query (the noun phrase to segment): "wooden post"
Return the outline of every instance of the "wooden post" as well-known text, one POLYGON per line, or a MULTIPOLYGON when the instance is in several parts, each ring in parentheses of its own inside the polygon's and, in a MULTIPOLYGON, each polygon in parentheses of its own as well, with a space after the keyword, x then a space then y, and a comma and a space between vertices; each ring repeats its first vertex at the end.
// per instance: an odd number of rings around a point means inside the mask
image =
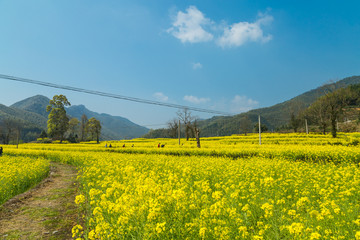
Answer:
POLYGON ((200 144, 200 131, 196 126, 195 129, 194 129, 197 142, 197 147, 200 148, 201 147, 200 144))
POLYGON ((306 135, 307 134, 309 134, 308 128, 307 119, 305 119, 306 135))
POLYGON ((180 132, 181 134, 180 127, 180 120, 178 120, 178 143, 180 146, 180 132))
POLYGON ((261 145, 261 127, 260 114, 258 117, 259 131, 259 145, 261 145))

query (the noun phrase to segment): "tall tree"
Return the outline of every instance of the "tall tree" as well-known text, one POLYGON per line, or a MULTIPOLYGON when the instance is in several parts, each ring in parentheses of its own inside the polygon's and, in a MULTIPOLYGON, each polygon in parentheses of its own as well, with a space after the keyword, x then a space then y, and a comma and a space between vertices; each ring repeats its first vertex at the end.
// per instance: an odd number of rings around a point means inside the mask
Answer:
POLYGON ((87 133, 86 128, 88 120, 87 116, 84 113, 81 118, 80 128, 81 132, 81 141, 85 141, 87 136, 87 133))
POLYGON ((49 104, 46 109, 47 112, 50 112, 48 118, 48 134, 52 137, 56 139, 59 139, 61 143, 64 139, 64 135, 68 128, 69 123, 69 119, 66 114, 65 106, 69 106, 71 105, 66 96, 62 95, 55 95, 52 100, 49 101, 49 104))
POLYGON ((201 147, 200 142, 200 129, 198 128, 196 120, 195 119, 193 126, 193 132, 194 132, 197 143, 197 147, 199 148, 201 147))
POLYGON ((190 135, 191 132, 193 132, 193 129, 191 124, 194 119, 194 117, 192 116, 190 111, 186 108, 183 109, 178 111, 177 114, 180 120, 184 123, 185 129, 185 135, 188 142, 190 135))
POLYGON ((96 138, 97 143, 99 143, 99 141, 101 130, 101 122, 93 117, 91 118, 90 118, 88 122, 86 127, 88 131, 91 135, 93 141, 96 138))
POLYGON ((327 105, 329 113, 330 119, 332 137, 333 135, 334 139, 337 135, 337 122, 339 118, 343 112, 343 108, 348 104, 349 100, 351 97, 351 92, 349 88, 342 88, 337 90, 330 94, 328 94, 324 96, 324 101, 327 105))

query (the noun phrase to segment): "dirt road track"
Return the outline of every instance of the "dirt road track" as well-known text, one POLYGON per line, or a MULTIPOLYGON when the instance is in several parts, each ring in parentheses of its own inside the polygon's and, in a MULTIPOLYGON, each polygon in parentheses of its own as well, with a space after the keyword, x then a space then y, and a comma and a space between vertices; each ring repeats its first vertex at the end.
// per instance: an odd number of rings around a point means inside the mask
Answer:
POLYGON ((71 233, 71 229, 78 219, 78 214, 76 206, 74 202, 76 191, 76 187, 75 183, 76 177, 76 170, 69 165, 52 162, 49 176, 38 185, 32 189, 11 199, 0 207, 0 240, 21 239, 72 239, 71 233))

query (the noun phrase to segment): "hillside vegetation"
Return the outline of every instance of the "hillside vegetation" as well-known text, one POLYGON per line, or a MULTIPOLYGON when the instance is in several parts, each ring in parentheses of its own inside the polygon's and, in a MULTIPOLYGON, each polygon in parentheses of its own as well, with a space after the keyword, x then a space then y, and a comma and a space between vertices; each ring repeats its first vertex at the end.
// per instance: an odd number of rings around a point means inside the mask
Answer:
MULTIPOLYGON (((49 103, 50 99, 41 95, 38 95, 22 100, 8 107, 4 105, 0 104, 0 130, 2 130, 3 138, 10 133, 8 133, 6 123, 5 125, 5 120, 10 120, 14 123, 21 126, 20 139, 26 142, 36 140, 42 131, 47 129, 47 124, 49 112, 46 111, 46 107, 49 103)), ((127 139, 139 137, 148 132, 147 128, 138 125, 125 118, 117 116, 113 116, 108 114, 100 114, 89 110, 83 105, 76 105, 66 108, 66 111, 70 118, 76 118, 80 120, 82 115, 85 114, 89 119, 93 117, 97 119, 101 122, 102 125, 101 140, 112 140, 127 139)))
MULTIPOLYGON (((200 120, 196 123, 200 126, 201 132, 201 136, 205 137, 212 136, 228 136, 234 134, 238 134, 245 133, 241 129, 243 119, 249 119, 251 127, 250 127, 248 132, 253 132, 255 123, 257 123, 259 114, 261 117, 261 123, 265 125, 269 131, 280 131, 284 130, 289 131, 290 127, 289 124, 292 114, 296 115, 303 111, 307 108, 330 89, 334 90, 356 84, 360 84, 360 76, 352 76, 354 77, 349 77, 334 83, 329 83, 304 93, 289 100, 270 107, 256 109, 233 116, 217 116, 204 120, 200 120)), ((159 137, 169 137, 168 130, 166 129, 156 129, 143 136, 148 138, 159 137)))

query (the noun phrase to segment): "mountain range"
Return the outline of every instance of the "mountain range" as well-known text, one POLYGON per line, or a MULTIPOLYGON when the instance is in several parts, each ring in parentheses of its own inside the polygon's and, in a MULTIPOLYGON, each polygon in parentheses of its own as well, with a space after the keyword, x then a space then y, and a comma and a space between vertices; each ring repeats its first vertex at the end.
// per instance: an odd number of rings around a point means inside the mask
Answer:
MULTIPOLYGON (((240 124, 242 119, 248 118, 253 126, 256 123, 260 114, 262 123, 266 125, 269 130, 275 130, 282 128, 288 124, 292 113, 296 114, 309 106, 319 97, 323 95, 328 91, 351 85, 360 83, 360 75, 346 78, 334 83, 329 83, 312 90, 308 91, 289 100, 269 107, 256 109, 243 113, 232 116, 217 116, 207 119, 198 121, 198 125, 201 130, 201 136, 222 136, 242 133, 240 132, 240 124)), ((141 137, 168 137, 168 133, 166 129, 158 129, 150 131, 146 128, 138 125, 125 118, 102 113, 102 114, 91 111, 83 105, 77 105, 66 108, 67 113, 71 118, 74 117, 80 120, 83 113, 89 118, 94 117, 102 123, 101 140, 114 140, 127 139, 141 137)), ((46 129, 47 124, 48 112, 46 112, 46 107, 49 103, 49 98, 39 95, 37 95, 18 102, 8 107, 4 105, 0 104, 0 124, 5 119, 14 119, 23 124, 22 135, 23 140, 28 141, 35 140, 42 130, 46 129)))
MULTIPOLYGON (((201 130, 201 136, 205 137, 210 136, 224 136, 242 133, 240 130, 240 124, 242 119, 247 118, 251 121, 252 126, 257 123, 259 114, 261 117, 261 123, 266 125, 270 131, 279 129, 285 127, 289 122, 292 113, 296 114, 310 106, 315 100, 329 91, 355 84, 360 84, 360 76, 351 76, 353 77, 348 77, 336 82, 324 84, 324 85, 312 90, 308 91, 289 100, 269 107, 256 109, 232 116, 216 116, 209 119, 198 121, 198 124, 201 130)), ((166 129, 157 129, 151 131, 143 137, 164 137, 168 134, 166 129)))
POLYGON ((216 117, 203 121, 201 125, 202 127, 202 134, 208 135, 212 133, 214 126, 218 125, 222 126, 218 130, 218 135, 225 135, 238 134, 239 132, 240 120, 246 116, 255 124, 258 120, 258 116, 261 115, 261 121, 267 126, 270 131, 280 128, 289 123, 290 119, 292 113, 296 114, 310 106, 316 100, 327 92, 333 90, 351 85, 360 83, 360 76, 352 76, 333 83, 328 83, 315 89, 308 91, 289 100, 269 107, 256 109, 230 117, 216 117))
MULTIPOLYGON (((27 141, 39 135, 42 130, 46 129, 48 116, 49 112, 46 112, 46 107, 49 103, 50 99, 41 95, 36 95, 13 104, 9 107, 0 104, 0 120, 8 118, 12 118, 23 123, 23 135, 29 135, 24 137, 27 141)), ((147 133, 149 129, 136 124, 125 118, 102 113, 102 114, 91 111, 83 105, 74 105, 65 109, 70 118, 77 118, 80 120, 82 115, 85 114, 89 119, 93 117, 100 121, 102 126, 101 135, 101 140, 115 140, 135 138, 139 137, 147 133)))

